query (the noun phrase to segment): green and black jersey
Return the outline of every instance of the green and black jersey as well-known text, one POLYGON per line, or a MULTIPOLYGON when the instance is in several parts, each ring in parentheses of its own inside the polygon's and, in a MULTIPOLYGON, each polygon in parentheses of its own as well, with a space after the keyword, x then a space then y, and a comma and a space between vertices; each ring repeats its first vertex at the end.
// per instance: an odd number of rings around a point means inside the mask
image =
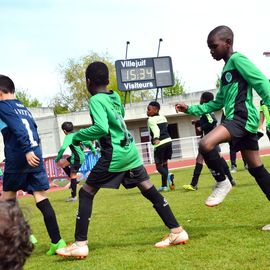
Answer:
POLYGON ((157 115, 155 115, 148 118, 148 127, 150 132, 152 145, 156 148, 164 144, 172 141, 168 131, 168 125, 167 120, 165 116, 157 115), (158 144, 154 144, 155 139, 156 140, 158 140, 161 142, 158 144))
POLYGON ((74 143, 81 141, 98 140, 101 148, 101 158, 108 166, 108 172, 120 172, 132 169, 142 165, 142 161, 140 157, 133 138, 128 130, 124 121, 124 110, 119 95, 115 92, 111 91, 104 93, 104 92, 96 94, 90 98, 89 103, 90 115, 92 119, 93 125, 88 128, 81 129, 74 135, 73 140, 74 143))
POLYGON ((262 99, 260 102, 260 113, 261 111, 264 115, 264 117, 266 121, 266 127, 267 131, 270 131, 270 113, 268 108, 264 103, 262 99))
POLYGON ((64 141, 60 149, 56 158, 55 157, 55 162, 57 162, 62 158, 63 154, 67 148, 68 147, 70 148, 71 152, 71 156, 70 163, 73 164, 77 163, 81 164, 84 162, 85 156, 82 145, 77 146, 72 144, 72 140, 75 133, 70 133, 65 136, 64 141))
POLYGON ((215 100, 199 105, 193 105, 188 108, 187 113, 198 116, 222 109, 224 107, 226 119, 236 121, 248 131, 252 133, 256 133, 259 125, 259 114, 257 109, 253 103, 253 96, 252 91, 253 87, 255 90, 264 101, 268 108, 270 108, 270 84, 268 80, 256 66, 242 54, 235 52, 229 59, 225 65, 222 72, 220 89, 217 93, 215 100))

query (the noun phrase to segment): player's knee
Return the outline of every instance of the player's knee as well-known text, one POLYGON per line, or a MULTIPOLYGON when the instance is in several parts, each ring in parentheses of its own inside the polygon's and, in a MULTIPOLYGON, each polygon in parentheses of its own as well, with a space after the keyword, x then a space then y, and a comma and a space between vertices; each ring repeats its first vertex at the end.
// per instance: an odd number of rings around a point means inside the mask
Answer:
POLYGON ((199 152, 203 154, 206 153, 210 152, 214 147, 214 146, 210 144, 208 140, 204 139, 202 139, 199 143, 199 152))

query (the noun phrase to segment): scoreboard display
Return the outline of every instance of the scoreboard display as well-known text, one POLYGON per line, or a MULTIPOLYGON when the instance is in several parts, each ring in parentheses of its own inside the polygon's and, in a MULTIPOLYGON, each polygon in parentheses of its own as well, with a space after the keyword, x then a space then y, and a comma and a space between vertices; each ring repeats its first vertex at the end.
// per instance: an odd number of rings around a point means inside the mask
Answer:
POLYGON ((133 59, 117 60, 115 63, 117 79, 118 87, 119 90, 123 91, 142 90, 174 86, 174 78, 171 57, 165 56, 166 57, 144 58, 133 59))

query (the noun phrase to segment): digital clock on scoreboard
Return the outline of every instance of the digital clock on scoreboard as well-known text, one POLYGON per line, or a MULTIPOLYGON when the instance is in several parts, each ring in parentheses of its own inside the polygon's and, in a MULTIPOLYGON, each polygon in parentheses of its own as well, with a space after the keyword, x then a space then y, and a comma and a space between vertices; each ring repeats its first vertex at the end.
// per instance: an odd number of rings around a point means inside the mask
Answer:
POLYGON ((172 67, 172 62, 170 57, 157 57, 155 58, 143 58, 135 59, 117 60, 115 63, 117 78, 118 86, 119 90, 124 91, 140 90, 157 88, 166 87, 174 85, 174 79, 172 67))

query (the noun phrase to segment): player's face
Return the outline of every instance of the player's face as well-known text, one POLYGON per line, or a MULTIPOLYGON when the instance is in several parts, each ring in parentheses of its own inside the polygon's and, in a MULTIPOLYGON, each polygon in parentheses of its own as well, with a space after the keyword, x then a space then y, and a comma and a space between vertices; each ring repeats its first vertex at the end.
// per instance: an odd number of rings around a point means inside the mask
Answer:
POLYGON ((151 116, 156 115, 157 111, 157 108, 153 106, 149 105, 147 108, 147 116, 151 116))
POLYGON ((226 59, 226 57, 229 51, 230 47, 226 40, 222 39, 217 35, 213 35, 215 36, 210 36, 207 41, 208 46, 210 50, 210 52, 213 58, 218 61, 222 59, 226 59))

